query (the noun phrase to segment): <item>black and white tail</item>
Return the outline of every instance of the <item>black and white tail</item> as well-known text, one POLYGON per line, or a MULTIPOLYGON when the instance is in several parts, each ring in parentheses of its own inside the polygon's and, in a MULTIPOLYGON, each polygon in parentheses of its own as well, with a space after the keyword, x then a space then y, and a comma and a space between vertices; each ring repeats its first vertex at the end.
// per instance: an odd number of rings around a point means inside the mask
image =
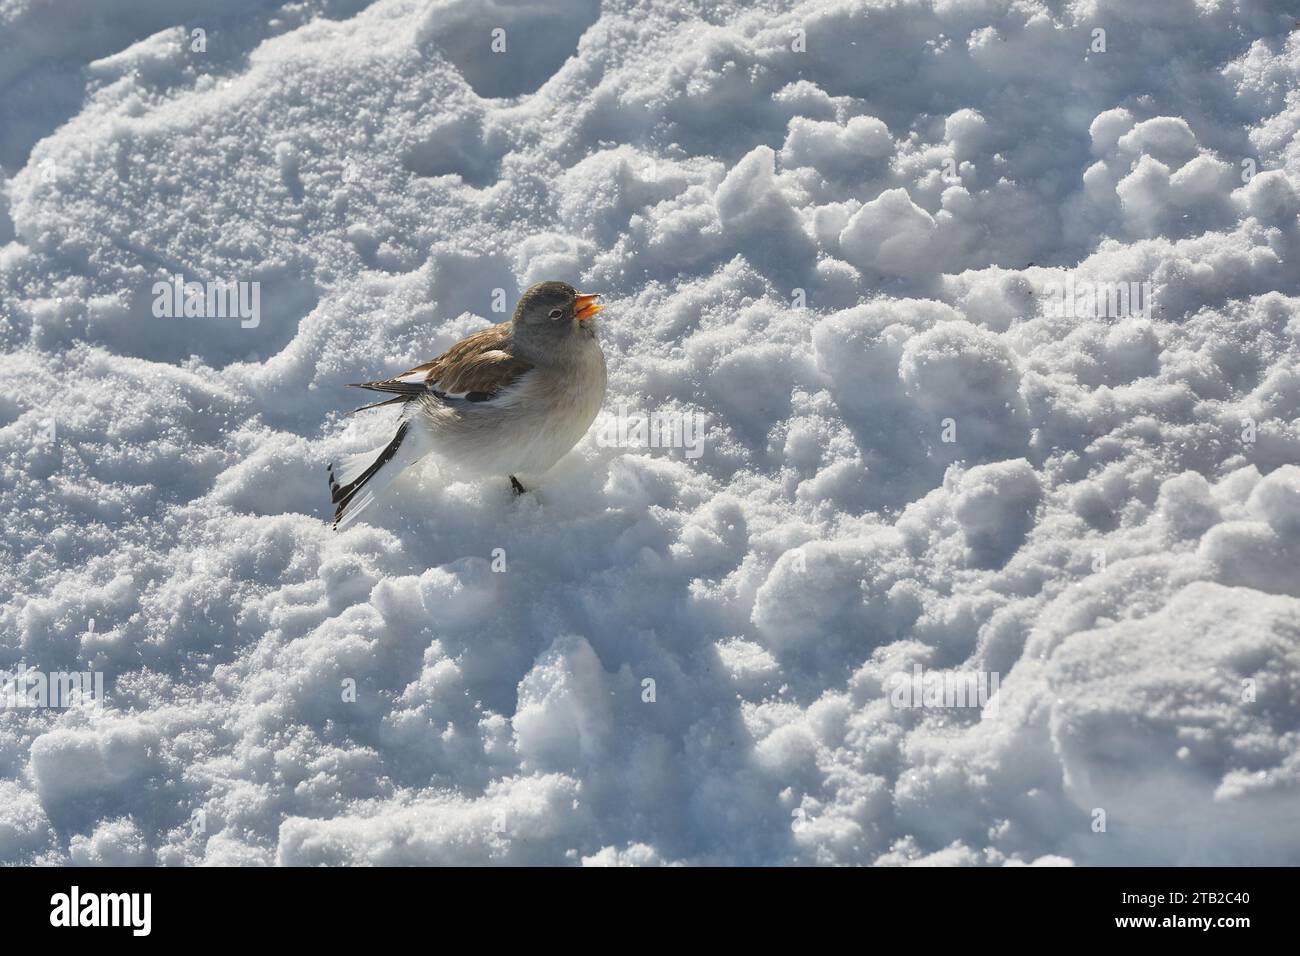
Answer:
POLYGON ((390 442, 382 448, 359 454, 343 457, 337 467, 331 463, 328 472, 332 503, 335 505, 334 526, 336 530, 347 526, 387 488, 403 470, 420 460, 429 449, 421 430, 405 419, 390 442))

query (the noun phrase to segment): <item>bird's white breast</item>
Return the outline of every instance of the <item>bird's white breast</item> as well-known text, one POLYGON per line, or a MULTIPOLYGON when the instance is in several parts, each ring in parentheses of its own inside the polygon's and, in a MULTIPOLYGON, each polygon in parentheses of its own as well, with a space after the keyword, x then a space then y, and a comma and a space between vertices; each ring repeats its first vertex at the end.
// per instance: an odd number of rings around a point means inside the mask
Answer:
POLYGON ((599 413, 605 394, 607 375, 603 354, 595 338, 585 338, 573 358, 563 364, 536 368, 526 373, 501 401, 451 412, 438 410, 423 416, 441 468, 463 478, 539 474, 549 469, 581 439, 599 413))

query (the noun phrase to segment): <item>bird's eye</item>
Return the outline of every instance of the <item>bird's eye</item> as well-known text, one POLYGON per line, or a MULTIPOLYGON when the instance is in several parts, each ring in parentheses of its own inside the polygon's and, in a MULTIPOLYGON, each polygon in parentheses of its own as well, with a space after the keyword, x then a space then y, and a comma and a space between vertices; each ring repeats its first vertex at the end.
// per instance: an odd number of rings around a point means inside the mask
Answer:
POLYGON ((564 314, 561 308, 557 308, 550 311, 549 314, 550 318, 554 320, 558 320, 564 314))

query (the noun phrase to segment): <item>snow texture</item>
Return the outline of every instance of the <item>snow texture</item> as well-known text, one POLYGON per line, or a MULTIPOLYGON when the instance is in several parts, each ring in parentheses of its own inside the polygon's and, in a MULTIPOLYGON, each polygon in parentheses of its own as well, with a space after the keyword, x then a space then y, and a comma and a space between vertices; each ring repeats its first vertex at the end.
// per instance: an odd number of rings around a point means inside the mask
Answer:
POLYGON ((1300 32, 1288 4, 1266 0, 759 0, 520 0, 3 0, 0 10, 0 668, 103 672, 105 704, 0 711, 0 862, 76 864, 1300 864, 1300 32), (601 293, 611 392, 596 428, 529 494, 515 501, 505 480, 454 484, 417 468, 345 533, 330 530, 325 463, 388 440, 391 409, 348 417, 349 383, 397 373, 504 316, 524 287, 547 278, 601 293), (155 282, 259 282, 258 319, 156 316, 155 282), (895 707, 891 674, 998 674, 997 708, 895 707), (702 454, 598 441, 619 407, 702 420, 702 454), (1147 310, 1050 308, 1064 283, 1149 283, 1147 310))

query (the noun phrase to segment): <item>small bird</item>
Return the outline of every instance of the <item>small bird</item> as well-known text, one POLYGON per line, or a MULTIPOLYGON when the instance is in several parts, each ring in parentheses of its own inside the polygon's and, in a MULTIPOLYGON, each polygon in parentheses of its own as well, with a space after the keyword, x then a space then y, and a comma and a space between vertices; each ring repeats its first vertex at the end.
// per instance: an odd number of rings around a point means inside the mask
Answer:
POLYGON ((604 397, 608 373, 593 317, 606 306, 595 303, 600 294, 581 294, 565 282, 547 281, 532 286, 523 294, 510 320, 468 336, 431 361, 384 381, 357 383, 353 386, 396 396, 353 411, 399 404, 402 408, 395 435, 384 447, 346 458, 328 467, 335 529, 345 527, 404 470, 432 453, 443 471, 454 477, 508 476, 516 495, 526 491, 518 476, 535 476, 545 472, 576 444, 596 418, 604 397))

